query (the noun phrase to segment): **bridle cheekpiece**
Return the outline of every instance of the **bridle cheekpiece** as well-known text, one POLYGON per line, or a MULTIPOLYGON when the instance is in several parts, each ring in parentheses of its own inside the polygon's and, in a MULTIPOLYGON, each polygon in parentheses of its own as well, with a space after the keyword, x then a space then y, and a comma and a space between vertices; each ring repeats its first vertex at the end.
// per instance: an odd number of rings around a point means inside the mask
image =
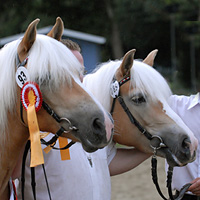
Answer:
MULTIPOLYGON (((116 99, 117 99, 125 112, 129 118, 130 122, 135 125, 142 134, 143 135, 150 141, 150 146, 153 150, 153 154, 151 162, 152 166, 152 178, 153 182, 155 185, 157 190, 161 197, 165 200, 167 200, 161 191, 158 183, 157 170, 157 150, 161 148, 165 148, 167 147, 164 143, 161 137, 157 135, 153 135, 146 130, 135 118, 130 111, 120 93, 120 87, 124 84, 130 80, 130 76, 126 76, 124 77, 118 82, 115 76, 114 75, 110 88, 110 95, 112 96, 113 100, 110 113, 113 115, 114 107, 115 107, 116 99), (152 143, 151 142, 152 142, 155 137, 159 142, 156 145, 152 143)), ((178 197, 174 199, 171 186, 173 171, 173 167, 169 166, 167 178, 167 183, 168 193, 171 200, 180 200, 191 184, 188 184, 184 185, 178 197)))

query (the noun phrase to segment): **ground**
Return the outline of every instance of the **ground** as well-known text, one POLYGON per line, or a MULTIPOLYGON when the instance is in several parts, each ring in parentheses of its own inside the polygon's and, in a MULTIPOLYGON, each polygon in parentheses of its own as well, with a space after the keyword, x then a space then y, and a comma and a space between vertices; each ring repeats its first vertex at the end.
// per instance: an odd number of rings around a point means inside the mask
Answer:
MULTIPOLYGON (((150 158, 144 162, 140 165, 134 169, 128 172, 121 175, 114 176, 111 178, 112 190, 112 200, 160 200, 162 199, 159 195, 152 181, 151 174, 151 160, 150 158)), ((162 191, 165 195, 167 197, 166 179, 165 168, 164 159, 160 158, 158 158, 158 180, 162 191)))

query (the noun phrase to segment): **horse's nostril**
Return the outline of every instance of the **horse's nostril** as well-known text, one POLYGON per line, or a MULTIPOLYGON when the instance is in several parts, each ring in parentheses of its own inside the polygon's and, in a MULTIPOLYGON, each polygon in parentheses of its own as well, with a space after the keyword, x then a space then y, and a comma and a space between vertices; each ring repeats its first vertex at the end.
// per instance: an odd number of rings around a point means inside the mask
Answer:
POLYGON ((182 143, 182 147, 186 150, 190 148, 191 142, 189 138, 185 138, 182 143))
POLYGON ((93 124, 94 133, 97 135, 101 135, 105 132, 103 132, 103 127, 104 127, 100 119, 99 118, 95 118, 97 119, 94 119, 92 126, 93 124))
POLYGON ((97 117, 96 119, 94 119, 93 123, 93 127, 96 129, 100 129, 100 121, 97 117))

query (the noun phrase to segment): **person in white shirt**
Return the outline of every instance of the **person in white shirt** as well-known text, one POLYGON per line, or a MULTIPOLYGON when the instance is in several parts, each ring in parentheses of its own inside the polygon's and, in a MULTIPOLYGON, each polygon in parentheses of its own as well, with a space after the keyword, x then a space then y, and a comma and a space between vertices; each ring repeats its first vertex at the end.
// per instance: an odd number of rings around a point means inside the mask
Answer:
MULTIPOLYGON (((62 200, 66 199, 73 200, 111 200, 111 188, 110 175, 116 175, 125 172, 134 168, 149 157, 150 155, 146 154, 135 149, 126 149, 120 148, 116 149, 114 143, 112 143, 106 147, 93 153, 88 153, 84 151, 80 143, 76 143, 70 147, 70 160, 61 161, 60 152, 56 150, 52 150, 47 154, 44 153, 45 167, 52 200, 62 200)), ((35 169, 36 191, 36 200, 48 200, 49 197, 42 166, 37 166, 35 169)), ((34 199, 31 187, 31 182, 30 159, 28 155, 27 157, 25 175, 25 199, 31 200, 34 199)), ((77 44, 69 40, 62 41, 74 54, 82 65, 84 65, 82 56, 80 53, 80 49, 77 44)), ((21 180, 17 187, 18 199, 21 200, 21 180)), ((47 141, 53 136, 50 134, 44 139, 47 141)), ((84 76, 80 74, 81 80, 84 76)), ((56 143, 56 147, 60 146, 56 143)))
MULTIPOLYGON (((172 181, 172 190, 176 190, 177 196, 183 185, 187 183, 193 183, 189 188, 185 195, 184 194, 183 200, 196 199, 198 199, 200 195, 200 146, 198 143, 198 148, 196 154, 196 159, 194 162, 190 163, 183 167, 174 167, 174 169, 172 181)), ((198 140, 200 143, 200 94, 198 93, 195 95, 188 96, 184 96, 172 95, 170 98, 170 105, 173 110, 181 117, 183 121, 191 130, 194 134, 195 136, 198 140)), ((168 166, 166 163, 166 168, 167 170, 168 166)))

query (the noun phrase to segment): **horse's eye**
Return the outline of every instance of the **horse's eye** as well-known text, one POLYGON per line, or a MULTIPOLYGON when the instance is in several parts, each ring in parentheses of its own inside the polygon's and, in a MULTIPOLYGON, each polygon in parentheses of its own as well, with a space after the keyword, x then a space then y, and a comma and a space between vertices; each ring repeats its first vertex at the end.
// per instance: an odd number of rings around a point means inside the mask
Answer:
POLYGON ((138 105, 146 102, 146 101, 145 97, 141 94, 133 96, 131 100, 136 104, 138 105))

